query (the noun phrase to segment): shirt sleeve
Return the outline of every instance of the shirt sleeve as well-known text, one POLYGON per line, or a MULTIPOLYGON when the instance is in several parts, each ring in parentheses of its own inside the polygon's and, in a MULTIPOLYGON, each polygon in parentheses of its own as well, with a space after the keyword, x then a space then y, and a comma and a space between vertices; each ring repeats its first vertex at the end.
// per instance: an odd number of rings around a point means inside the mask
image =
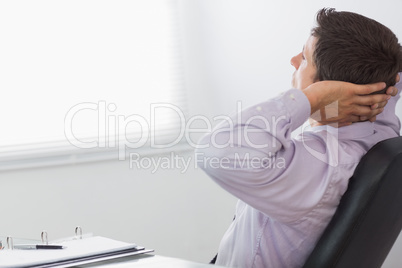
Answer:
POLYGON ((292 131, 302 125, 308 118, 310 114, 310 104, 306 96, 300 90, 292 89, 275 98, 240 111, 222 122, 210 133, 201 139, 195 152, 196 156, 197 166, 204 170, 211 178, 227 191, 251 206, 269 216, 285 222, 294 221, 306 213, 321 200, 330 182, 324 179, 330 171, 331 156, 328 147, 332 145, 331 138, 324 135, 309 134, 304 136, 301 140, 291 138, 292 131), (310 176, 312 168, 315 176, 310 176), (319 156, 315 155, 312 151, 316 152, 319 156))

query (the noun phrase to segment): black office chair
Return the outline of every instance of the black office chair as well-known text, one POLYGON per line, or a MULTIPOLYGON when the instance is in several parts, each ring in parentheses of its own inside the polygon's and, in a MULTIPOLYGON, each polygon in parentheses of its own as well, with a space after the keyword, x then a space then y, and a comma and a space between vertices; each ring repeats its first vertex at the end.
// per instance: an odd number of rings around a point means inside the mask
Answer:
POLYGON ((304 265, 303 268, 358 268, 381 267, 402 228, 402 137, 397 137, 377 143, 361 160, 350 180, 348 188, 341 200, 338 209, 304 265))

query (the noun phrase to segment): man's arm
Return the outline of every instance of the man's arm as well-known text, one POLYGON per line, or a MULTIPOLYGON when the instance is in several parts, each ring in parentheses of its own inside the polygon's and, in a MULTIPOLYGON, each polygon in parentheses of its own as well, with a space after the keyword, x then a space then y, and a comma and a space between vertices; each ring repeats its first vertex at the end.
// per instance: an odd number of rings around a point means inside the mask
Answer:
MULTIPOLYGON (((223 188, 245 202, 262 212, 283 221, 292 221, 308 212, 322 197, 329 181, 322 179, 328 175, 332 157, 331 152, 338 153, 338 141, 336 136, 326 135, 306 134, 302 140, 295 140, 291 138, 291 133, 308 119, 312 109, 319 110, 320 106, 337 99, 341 104, 346 100, 336 95, 323 99, 316 96, 310 102, 308 96, 314 90, 318 90, 331 92, 343 87, 354 92, 368 93, 377 91, 383 88, 382 84, 363 86, 351 85, 352 90, 347 88, 348 83, 340 82, 316 83, 308 93, 293 89, 286 92, 278 97, 251 107, 233 115, 215 128, 213 132, 203 137, 199 143, 196 153, 197 166, 201 168, 223 188), (311 153, 311 149, 320 152, 325 152, 320 159, 311 153), (316 87, 320 85, 328 88, 316 87)), ((350 176, 360 157, 349 159, 344 159, 350 166, 344 176, 350 176)), ((383 97, 373 95, 368 98, 380 103, 383 97)))
MULTIPOLYGON (((375 121, 378 114, 382 113, 384 108, 391 96, 396 96, 398 92, 397 88, 392 86, 387 89, 386 94, 372 94, 383 89, 387 86, 383 82, 366 85, 358 85, 350 83, 334 81, 322 81, 313 84, 303 90, 311 105, 311 116, 317 121, 322 124, 337 124, 338 127, 349 125, 354 122, 370 120, 371 122, 375 121)), ((396 80, 398 83, 401 78, 398 73, 396 80)))
POLYGON ((360 120, 359 116, 364 116, 368 118, 375 116, 383 111, 383 107, 379 107, 378 103, 387 102, 391 96, 386 94, 370 94, 385 88, 385 83, 379 83, 367 85, 357 85, 345 82, 329 81, 322 81, 313 84, 302 91, 307 97, 311 106, 311 116, 317 121, 323 124, 328 124, 339 123, 340 126, 349 124, 360 120), (371 107, 377 104, 376 109, 372 109, 371 107))
MULTIPOLYGON (((235 114, 215 128, 213 132, 203 137, 199 143, 196 153, 197 166, 201 168, 224 189, 253 207, 264 213, 281 221, 291 222, 308 213, 321 199, 325 192, 328 181, 322 179, 326 173, 332 155, 325 154, 326 159, 319 159, 309 153, 306 147, 322 152, 337 144, 323 137, 309 137, 302 142, 291 139, 291 133, 308 119, 310 112, 310 103, 301 90, 292 89, 278 97, 251 107, 235 114)), ((336 147, 328 151, 337 151, 336 147)))

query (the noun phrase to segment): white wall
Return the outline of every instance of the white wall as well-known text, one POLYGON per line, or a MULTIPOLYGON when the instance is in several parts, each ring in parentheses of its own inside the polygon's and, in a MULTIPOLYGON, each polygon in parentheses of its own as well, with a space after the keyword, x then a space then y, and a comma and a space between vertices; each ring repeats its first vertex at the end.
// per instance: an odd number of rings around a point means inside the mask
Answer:
MULTIPOLYGON (((48 230, 50 240, 71 235, 75 226, 80 224, 85 231, 139 244, 156 249, 157 254, 179 257, 206 263, 216 252, 220 238, 231 220, 234 209, 235 199, 219 188, 197 168, 191 168, 182 174, 179 169, 161 170, 154 174, 149 170, 131 169, 128 162, 114 160, 75 165, 21 170, 0 173, 1 196, 3 203, 1 209, 0 234, 36 238, 43 229, 48 230)), ((183 43, 186 58, 186 81, 191 114, 204 114, 210 116, 233 111, 236 107, 236 101, 241 100, 244 106, 269 98, 288 88, 293 70, 289 63, 291 57, 299 52, 307 38, 316 11, 323 6, 331 6, 339 9, 355 11, 373 18, 388 26, 402 39, 402 28, 399 24, 402 1, 396 0, 375 1, 375 3, 343 0, 331 1, 306 1, 230 0, 182 0, 181 5, 183 26, 183 43)), ((402 248, 402 241, 398 240, 384 267, 402 267, 402 259, 398 254, 402 248)), ((193 157, 191 152, 181 152, 181 157, 193 157)))

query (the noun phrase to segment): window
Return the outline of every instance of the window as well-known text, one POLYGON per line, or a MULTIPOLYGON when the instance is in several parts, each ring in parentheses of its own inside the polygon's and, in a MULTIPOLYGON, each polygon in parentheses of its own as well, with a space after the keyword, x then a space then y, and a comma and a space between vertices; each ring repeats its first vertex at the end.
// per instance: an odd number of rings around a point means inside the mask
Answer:
POLYGON ((136 148, 147 146, 151 143, 161 146, 179 141, 180 129, 178 125, 186 112, 181 64, 176 1, 169 0, 103 1, 57 1, 45 0, 28 1, 4 1, 0 3, 0 34, 2 38, 0 45, 0 87, 3 92, 0 105, 2 132, 0 136, 0 150, 3 155, 0 160, 3 164, 11 161, 17 166, 27 160, 46 158, 60 163, 72 155, 89 154, 97 155, 101 152, 127 147, 136 148))

